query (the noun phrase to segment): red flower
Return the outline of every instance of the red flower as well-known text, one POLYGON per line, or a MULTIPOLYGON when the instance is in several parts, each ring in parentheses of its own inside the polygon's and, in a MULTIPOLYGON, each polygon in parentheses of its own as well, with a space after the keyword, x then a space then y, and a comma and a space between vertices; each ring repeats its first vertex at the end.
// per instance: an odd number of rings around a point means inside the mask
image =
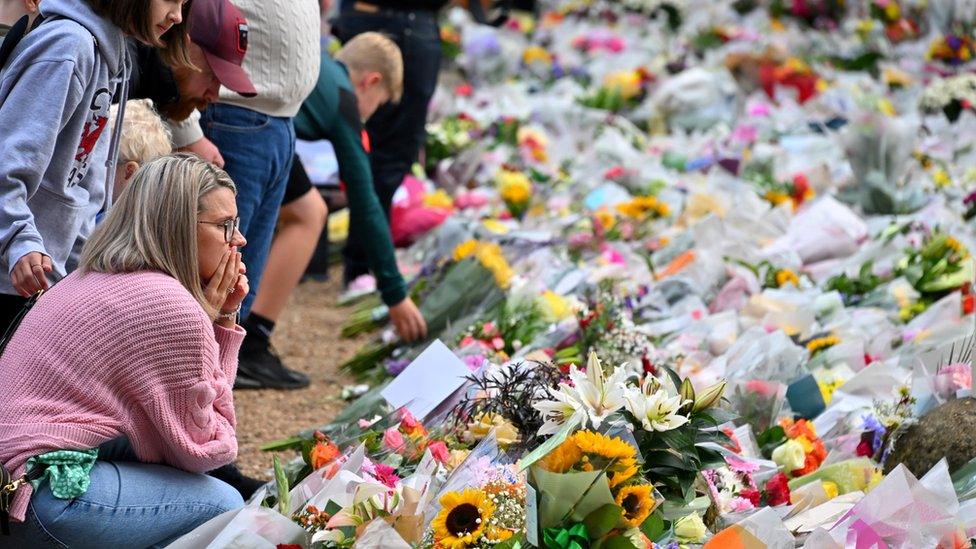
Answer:
POLYGON ((760 497, 760 493, 757 489, 751 488, 747 488, 740 491, 739 495, 743 498, 749 500, 755 507, 759 507, 761 504, 760 497))
POLYGON ((456 94, 463 97, 470 97, 473 93, 473 88, 471 84, 465 82, 456 86, 455 91, 456 94))
POLYGON ((972 294, 965 294, 963 297, 962 304, 963 314, 966 315, 972 314, 976 308, 976 297, 972 294))
POLYGON ((766 504, 770 506, 775 506, 790 504, 790 493, 787 476, 783 473, 778 473, 765 484, 766 504))
POLYGON ((657 368, 653 364, 648 356, 645 355, 641 358, 643 370, 645 374, 654 375, 656 376, 657 372, 657 368))
POLYGON ((613 180, 617 179, 625 175, 625 169, 621 166, 614 166, 606 171, 604 174, 604 179, 613 180))
POLYGON ((275 549, 303 549, 301 545, 297 544, 277 544, 275 549))
POLYGON ((804 174, 797 174, 793 179, 793 192, 792 197, 795 204, 803 204, 810 187, 808 177, 804 174))
POLYGON ((856 452, 857 457, 871 457, 874 453, 871 445, 868 440, 863 440, 857 445, 856 452))

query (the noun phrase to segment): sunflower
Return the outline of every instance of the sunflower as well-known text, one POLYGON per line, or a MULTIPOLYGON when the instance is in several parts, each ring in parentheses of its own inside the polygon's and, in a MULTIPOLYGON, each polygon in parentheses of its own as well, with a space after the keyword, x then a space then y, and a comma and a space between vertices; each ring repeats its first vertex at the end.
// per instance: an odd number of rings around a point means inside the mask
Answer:
POLYGON ((564 473, 570 470, 577 465, 583 456, 579 447, 575 442, 573 438, 569 438, 544 457, 540 462, 540 466, 545 470, 557 473, 564 473))
POLYGON ((656 502, 652 494, 653 490, 652 486, 645 484, 626 486, 621 488, 616 497, 616 503, 623 509, 624 513, 623 517, 629 527, 638 527, 644 522, 656 506, 656 502))
POLYGON ((460 492, 450 492, 444 495, 440 500, 442 508, 433 521, 434 540, 437 545, 446 549, 465 549, 470 546, 476 544, 485 532, 490 518, 494 511, 494 505, 484 491, 470 488, 460 492))
POLYGON ((840 339, 836 336, 828 336, 812 339, 806 343, 806 347, 810 354, 812 356, 822 351, 830 348, 840 343, 840 339))
MULTIPOLYGON (((590 431, 580 431, 573 435, 573 440, 591 465, 592 458, 609 462, 608 470, 610 487, 613 488, 634 476, 639 470, 636 460, 636 450, 618 437, 612 438, 602 434, 590 431)), ((589 469, 593 469, 592 465, 589 469)))

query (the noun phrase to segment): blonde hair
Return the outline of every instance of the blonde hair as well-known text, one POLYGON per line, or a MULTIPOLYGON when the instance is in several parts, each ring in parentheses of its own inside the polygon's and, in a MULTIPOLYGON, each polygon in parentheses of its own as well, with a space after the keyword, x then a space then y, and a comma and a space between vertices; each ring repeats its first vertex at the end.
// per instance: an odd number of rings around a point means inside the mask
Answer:
POLYGON ((199 272, 197 238, 197 216, 202 209, 202 198, 218 188, 228 188, 236 194, 236 187, 227 173, 192 154, 180 153, 155 159, 144 165, 134 176, 126 191, 95 230, 83 248, 79 268, 83 272, 121 273, 148 270, 162 271, 179 281, 211 317, 215 318, 217 311, 206 299, 199 272))
MULTIPOLYGON (((170 133, 160 117, 155 111, 151 100, 131 100, 127 102, 119 149, 119 162, 123 163, 131 161, 141 165, 158 157, 170 154, 172 150, 170 133)), ((117 117, 118 106, 113 104, 111 111, 112 124, 117 117)))
POLYGON ((346 43, 335 55, 335 59, 343 63, 350 71, 365 72, 378 72, 381 76, 392 102, 399 102, 403 91, 403 64, 401 52, 397 45, 389 38, 378 32, 366 32, 356 36, 346 43))

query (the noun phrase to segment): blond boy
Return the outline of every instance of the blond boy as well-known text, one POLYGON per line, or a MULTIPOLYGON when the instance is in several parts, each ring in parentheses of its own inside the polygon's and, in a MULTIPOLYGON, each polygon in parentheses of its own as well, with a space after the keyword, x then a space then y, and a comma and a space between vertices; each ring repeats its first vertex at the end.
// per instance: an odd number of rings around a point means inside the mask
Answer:
MULTIPOLYGON (((119 150, 119 159, 116 165, 115 185, 112 196, 117 198, 136 172, 144 163, 172 152, 170 134, 159 115, 154 111, 152 100, 131 100, 126 103, 126 107, 119 150)), ((118 109, 116 104, 110 112, 113 123, 118 109)))

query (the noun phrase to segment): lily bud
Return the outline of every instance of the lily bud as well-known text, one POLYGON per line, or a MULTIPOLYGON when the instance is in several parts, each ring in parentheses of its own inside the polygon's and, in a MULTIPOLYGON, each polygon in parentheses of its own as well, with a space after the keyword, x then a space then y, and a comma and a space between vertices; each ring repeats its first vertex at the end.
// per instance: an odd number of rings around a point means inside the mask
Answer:
POLYGON ((703 411, 709 409, 720 400, 726 387, 727 382, 723 380, 705 389, 696 399, 692 411, 693 413, 703 411))
POLYGON ((689 378, 683 379, 679 392, 682 402, 682 406, 681 408, 682 412, 690 411, 695 401, 695 390, 689 378))

